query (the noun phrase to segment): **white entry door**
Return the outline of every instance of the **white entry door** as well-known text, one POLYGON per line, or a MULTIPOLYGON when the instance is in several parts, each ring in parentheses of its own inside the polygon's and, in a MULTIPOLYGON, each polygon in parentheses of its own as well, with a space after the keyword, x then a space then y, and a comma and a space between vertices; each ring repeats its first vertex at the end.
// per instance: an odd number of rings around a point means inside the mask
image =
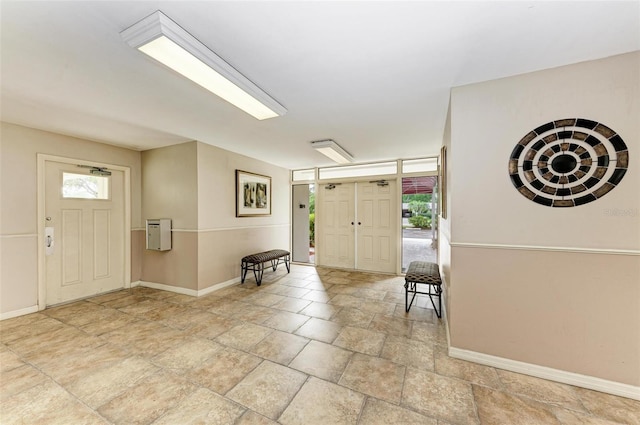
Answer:
MULTIPOLYGON (((322 228, 320 234, 321 238, 316 245, 319 252, 318 264, 331 267, 355 268, 355 250, 354 237, 355 205, 354 200, 355 186, 352 182, 336 185, 323 185, 319 187, 322 192, 322 208, 317 216, 322 228)), ((318 234, 318 228, 315 233, 318 234)))
POLYGON ((396 181, 385 181, 384 183, 370 182, 357 183, 357 215, 358 225, 356 230, 357 234, 357 268, 363 270, 396 273, 397 245, 396 229, 397 225, 397 208, 394 208, 396 181))
POLYGON ((101 171, 83 168, 76 165, 50 161, 45 161, 45 253, 46 305, 52 305, 86 297, 124 287, 125 257, 125 225, 124 172, 116 170, 108 170, 112 175, 98 175, 101 171))

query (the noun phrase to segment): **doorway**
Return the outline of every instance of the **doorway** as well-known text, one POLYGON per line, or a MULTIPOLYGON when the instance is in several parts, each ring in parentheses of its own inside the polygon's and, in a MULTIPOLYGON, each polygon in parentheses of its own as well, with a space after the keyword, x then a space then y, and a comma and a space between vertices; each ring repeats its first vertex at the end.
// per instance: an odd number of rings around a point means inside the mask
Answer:
POLYGON ((303 263, 315 263, 315 184, 298 184, 292 186, 292 261, 303 263))
POLYGON ((319 188, 321 195, 321 209, 318 214, 321 219, 321 229, 319 233, 319 251, 318 264, 329 267, 335 267, 389 273, 396 273, 397 243, 397 209, 393 207, 396 197, 396 181, 379 180, 368 182, 331 183, 323 185, 319 188))
POLYGON ((129 169, 124 167, 90 164, 85 161, 39 155, 38 170, 40 179, 38 200, 39 206, 40 261, 39 286, 39 308, 43 308, 108 292, 126 287, 130 284, 130 222, 129 169))
POLYGON ((402 272, 405 272, 412 261, 424 261, 437 263, 437 217, 438 217, 436 192, 437 182, 437 176, 424 176, 422 177, 410 177, 402 179, 402 272))

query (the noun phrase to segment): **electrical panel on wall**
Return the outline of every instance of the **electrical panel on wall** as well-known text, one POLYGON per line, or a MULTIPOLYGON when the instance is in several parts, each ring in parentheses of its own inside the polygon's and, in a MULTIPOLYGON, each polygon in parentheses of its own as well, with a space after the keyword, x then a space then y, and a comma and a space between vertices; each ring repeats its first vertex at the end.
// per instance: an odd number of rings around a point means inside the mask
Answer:
POLYGON ((171 219, 146 219, 146 250, 163 251, 167 251, 172 249, 171 230, 171 219))

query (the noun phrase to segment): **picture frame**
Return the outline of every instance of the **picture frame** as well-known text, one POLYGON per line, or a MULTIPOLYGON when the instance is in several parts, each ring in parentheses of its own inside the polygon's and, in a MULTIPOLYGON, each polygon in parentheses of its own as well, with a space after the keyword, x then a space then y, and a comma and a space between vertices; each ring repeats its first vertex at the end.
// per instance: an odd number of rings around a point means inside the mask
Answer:
POLYGON ((272 211, 271 206, 271 177, 245 171, 241 170, 236 170, 236 217, 247 217, 270 216, 272 211))
POLYGON ((447 171, 447 150, 445 145, 441 147, 440 157, 439 178, 440 176, 439 193, 440 214, 443 219, 447 219, 447 183, 446 179, 447 171))

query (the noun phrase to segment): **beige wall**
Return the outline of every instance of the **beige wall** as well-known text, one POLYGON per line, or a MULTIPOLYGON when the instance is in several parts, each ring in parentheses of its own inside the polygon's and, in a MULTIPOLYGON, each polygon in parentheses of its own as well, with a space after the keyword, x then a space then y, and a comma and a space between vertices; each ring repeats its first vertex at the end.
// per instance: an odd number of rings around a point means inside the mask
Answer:
POLYGON ((289 172, 285 169, 198 142, 191 142, 142 152, 143 179, 143 218, 171 218, 173 227, 173 249, 167 252, 144 251, 142 255, 141 280, 194 290, 200 290, 237 278, 240 274, 240 259, 247 254, 274 248, 289 249, 289 172), (272 216, 239 218, 235 216, 235 169, 240 169, 272 177, 272 216))
POLYGON ((640 256, 640 130, 640 53, 629 54, 453 89, 451 105, 451 147, 449 161, 452 172, 449 189, 451 201, 451 285, 450 328, 452 347, 464 349, 632 385, 640 385, 640 256), (619 133, 629 147, 630 167, 621 183, 599 200, 574 208, 550 208, 533 203, 516 191, 509 178, 507 167, 510 154, 516 143, 533 128, 550 121, 572 117, 586 118, 604 123, 619 133))
POLYGON ((37 306, 38 229, 37 216, 37 154, 39 153, 124 166, 131 168, 131 216, 132 228, 141 227, 140 212, 141 187, 140 164, 140 153, 130 150, 1 122, 0 133, 0 263, 0 313, 6 313, 37 306))

